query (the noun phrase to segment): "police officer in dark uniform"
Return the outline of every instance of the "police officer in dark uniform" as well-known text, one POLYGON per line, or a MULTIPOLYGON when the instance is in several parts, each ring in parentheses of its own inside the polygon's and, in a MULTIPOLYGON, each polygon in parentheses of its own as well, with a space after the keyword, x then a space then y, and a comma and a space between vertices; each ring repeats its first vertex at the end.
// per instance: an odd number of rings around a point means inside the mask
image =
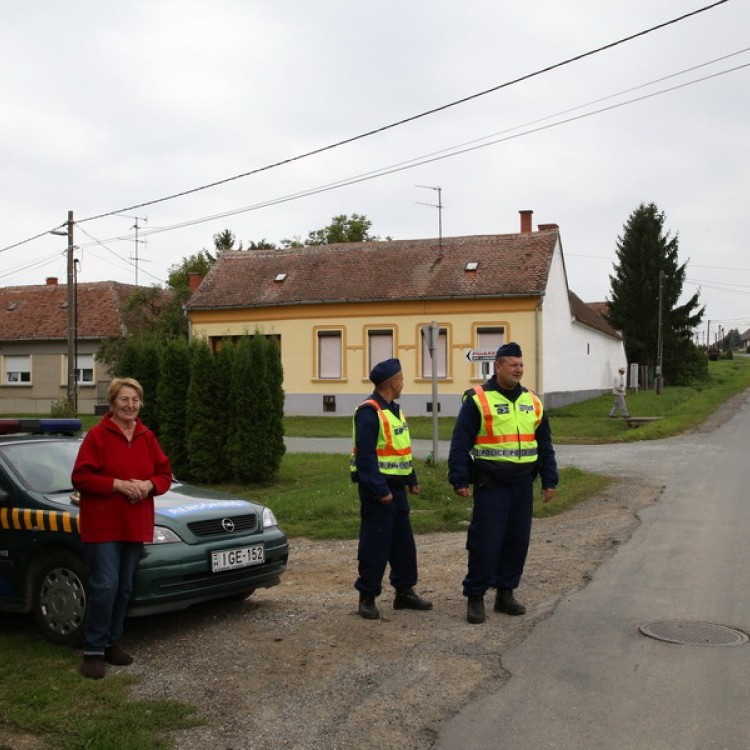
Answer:
POLYGON ((359 591, 358 614, 366 619, 377 619, 380 615, 374 599, 381 594, 386 565, 390 563, 390 583, 395 588, 394 609, 431 610, 432 603, 418 596, 413 588, 417 581, 416 546, 410 520, 410 508, 406 493, 419 494, 419 486, 414 469, 409 432, 405 417, 396 401, 403 389, 403 373, 398 359, 388 359, 376 365, 368 376, 375 386, 374 393, 357 408, 354 416, 353 435, 354 445, 351 463, 351 479, 358 484, 361 521, 358 552, 358 577, 354 587, 359 591))
POLYGON ((474 486, 472 518, 467 533, 468 571, 463 581, 463 592, 467 599, 467 621, 474 624, 485 622, 484 595, 488 588, 496 588, 494 610, 510 615, 523 615, 526 608, 516 600, 513 592, 519 585, 529 546, 532 516, 533 482, 537 475, 541 476, 543 502, 553 499, 558 480, 557 468, 550 428, 541 400, 532 392, 520 384, 523 373, 522 349, 516 342, 501 345, 496 354, 493 376, 483 385, 466 391, 453 432, 449 456, 449 481, 457 495, 467 498, 472 496, 470 485, 474 486))

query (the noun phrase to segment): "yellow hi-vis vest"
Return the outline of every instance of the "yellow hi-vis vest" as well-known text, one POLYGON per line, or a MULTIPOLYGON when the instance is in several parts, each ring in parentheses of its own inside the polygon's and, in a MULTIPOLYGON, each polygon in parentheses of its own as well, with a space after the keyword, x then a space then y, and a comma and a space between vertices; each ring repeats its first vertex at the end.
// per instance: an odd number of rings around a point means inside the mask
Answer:
MULTIPOLYGON (((409 476, 413 470, 413 459, 409 431, 403 409, 400 420, 390 409, 383 410, 375 399, 366 399, 357 409, 369 404, 376 409, 379 419, 379 429, 378 440, 376 448, 379 471, 384 475, 409 476)), ((350 469, 352 473, 356 471, 355 455, 356 451, 356 445, 352 451, 350 469)))
POLYGON ((486 460, 505 461, 516 463, 534 463, 537 459, 538 453, 535 432, 542 419, 543 413, 542 401, 532 392, 525 390, 514 403, 497 391, 485 391, 482 386, 476 386, 473 399, 482 416, 481 427, 476 438, 473 450, 475 458, 486 460))

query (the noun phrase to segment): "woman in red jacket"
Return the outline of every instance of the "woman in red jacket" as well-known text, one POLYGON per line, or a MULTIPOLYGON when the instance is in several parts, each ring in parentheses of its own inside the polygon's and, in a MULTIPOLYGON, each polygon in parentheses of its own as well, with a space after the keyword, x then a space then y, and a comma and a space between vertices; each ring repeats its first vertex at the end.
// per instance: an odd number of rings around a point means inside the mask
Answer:
POLYGON ((134 659, 118 644, 123 635, 125 615, 132 591, 135 572, 142 554, 143 544, 152 542, 154 523, 154 496, 166 492, 172 484, 171 463, 161 449, 155 436, 137 417, 143 402, 143 389, 135 379, 115 378, 108 388, 109 413, 88 432, 80 448, 72 473, 72 484, 80 494, 80 532, 89 569, 88 603, 84 632, 83 660, 80 669, 82 675, 96 680, 105 676, 106 664, 129 665, 134 659))

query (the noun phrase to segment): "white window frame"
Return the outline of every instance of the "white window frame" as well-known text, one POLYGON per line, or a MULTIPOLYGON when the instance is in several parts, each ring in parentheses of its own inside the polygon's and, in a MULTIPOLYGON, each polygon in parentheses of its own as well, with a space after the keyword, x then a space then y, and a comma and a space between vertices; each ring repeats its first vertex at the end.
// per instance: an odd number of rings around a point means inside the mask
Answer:
POLYGON ((317 378, 321 380, 343 380, 343 331, 339 329, 317 330, 317 378))
MULTIPOLYGON (((447 327, 438 326, 439 333, 436 347, 437 361, 437 379, 447 379, 448 345, 448 332, 447 327)), ((428 380, 432 380, 432 358, 429 350, 428 337, 428 330, 430 323, 422 326, 420 330, 421 346, 421 377, 428 380)))
MULTIPOLYGON (((477 344, 476 349, 481 350, 488 350, 492 349, 496 350, 505 342, 505 327, 501 325, 496 326, 486 325, 476 327, 476 338, 477 344)), ((490 361, 476 363, 475 375, 476 379, 487 380, 494 374, 494 362, 490 361)))
POLYGON ((368 360, 366 364, 366 372, 369 373, 375 365, 380 362, 394 357, 395 339, 395 333, 393 329, 379 328, 374 328, 367 331, 367 339, 368 343, 367 354, 368 360))
MULTIPOLYGON (((76 368, 75 372, 77 385, 86 387, 95 385, 95 371, 94 354, 76 354, 76 368), (87 374, 91 374, 88 379, 84 378, 87 374)), ((62 355, 62 369, 61 382, 63 386, 67 386, 68 374, 67 368, 68 360, 67 355, 62 355)))
POLYGON ((3 355, 3 385, 17 387, 28 386, 32 386, 32 359, 31 355, 3 355))

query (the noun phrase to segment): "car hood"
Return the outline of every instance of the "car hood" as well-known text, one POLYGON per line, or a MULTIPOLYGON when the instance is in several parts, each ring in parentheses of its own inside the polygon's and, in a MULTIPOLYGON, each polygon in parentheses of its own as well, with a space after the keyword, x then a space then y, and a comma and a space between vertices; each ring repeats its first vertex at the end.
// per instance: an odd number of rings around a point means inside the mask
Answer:
POLYGON ((174 520, 189 516, 192 520, 213 518, 217 516, 255 513, 259 515, 263 514, 263 506, 230 494, 187 485, 175 482, 169 491, 155 498, 155 511, 157 518, 161 517, 174 520))

